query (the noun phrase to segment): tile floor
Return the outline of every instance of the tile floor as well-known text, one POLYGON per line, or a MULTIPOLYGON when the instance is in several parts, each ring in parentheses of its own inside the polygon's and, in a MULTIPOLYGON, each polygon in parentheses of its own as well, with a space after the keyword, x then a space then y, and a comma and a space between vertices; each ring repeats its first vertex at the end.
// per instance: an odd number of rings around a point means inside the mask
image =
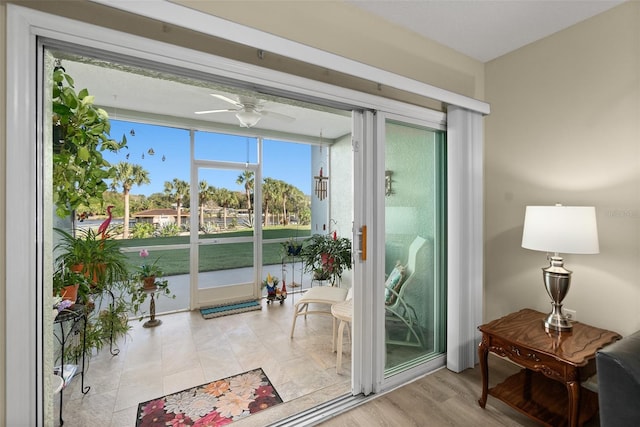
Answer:
MULTIPOLYGON (((332 321, 330 316, 317 315, 298 320, 294 338, 289 338, 293 309, 291 294, 283 305, 262 303, 262 310, 211 319, 203 319, 199 311, 174 313, 161 316, 162 325, 149 329, 141 327, 143 322, 132 321, 133 328, 126 340, 118 342, 120 354, 112 357, 107 349, 92 358, 85 376, 85 386, 92 387, 86 395, 81 395, 79 378, 75 378, 64 391, 63 419, 65 427, 97 425, 104 426, 135 426, 138 403, 262 366, 285 403, 251 416, 233 424, 240 426, 264 425, 350 392, 350 342, 345 338, 342 374, 338 375, 335 370, 336 354, 332 352, 332 321)), ((57 424, 59 396, 54 397, 54 415, 57 424)))

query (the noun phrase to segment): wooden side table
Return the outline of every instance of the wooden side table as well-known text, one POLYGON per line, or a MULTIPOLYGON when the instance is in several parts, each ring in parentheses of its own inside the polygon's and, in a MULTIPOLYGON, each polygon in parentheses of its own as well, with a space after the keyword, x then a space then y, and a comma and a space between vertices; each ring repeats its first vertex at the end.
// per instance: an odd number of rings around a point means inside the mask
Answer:
POLYGON ((546 314, 529 309, 524 309, 478 327, 482 334, 482 340, 478 349, 482 378, 482 394, 478 404, 484 409, 489 394, 503 401, 515 409, 548 426, 566 426, 575 427, 583 424, 598 412, 598 402, 596 394, 586 389, 581 389, 581 383, 596 373, 595 355, 597 350, 621 338, 617 333, 575 322, 570 332, 545 331, 543 322, 546 314), (504 357, 523 367, 520 372, 508 378, 502 383, 488 390, 488 352, 504 357))

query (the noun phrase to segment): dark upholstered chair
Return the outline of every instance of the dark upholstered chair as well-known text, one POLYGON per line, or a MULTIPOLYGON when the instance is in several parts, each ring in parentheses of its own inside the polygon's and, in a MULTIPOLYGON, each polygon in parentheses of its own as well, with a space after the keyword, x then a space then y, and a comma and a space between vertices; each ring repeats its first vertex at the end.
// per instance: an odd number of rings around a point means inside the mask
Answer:
POLYGON ((598 387, 598 393, 600 412, 600 427, 635 427, 640 426, 640 330, 599 351, 596 356, 598 387))

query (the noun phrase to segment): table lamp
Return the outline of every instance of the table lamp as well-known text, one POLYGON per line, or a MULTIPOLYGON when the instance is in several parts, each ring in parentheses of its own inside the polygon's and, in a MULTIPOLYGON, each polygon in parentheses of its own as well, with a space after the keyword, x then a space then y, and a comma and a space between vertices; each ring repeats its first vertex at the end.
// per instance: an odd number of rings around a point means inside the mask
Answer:
POLYGON ((583 254, 592 254, 599 253, 599 246, 595 211, 595 207, 580 207, 556 205, 554 206, 527 206, 525 216, 522 241, 523 248, 555 254, 551 256, 547 255, 551 265, 543 269, 543 279, 547 292, 552 300, 552 311, 547 317, 544 322, 546 329, 556 331, 571 331, 572 325, 562 311, 562 302, 569 290, 572 272, 564 268, 562 258, 558 253, 583 254))

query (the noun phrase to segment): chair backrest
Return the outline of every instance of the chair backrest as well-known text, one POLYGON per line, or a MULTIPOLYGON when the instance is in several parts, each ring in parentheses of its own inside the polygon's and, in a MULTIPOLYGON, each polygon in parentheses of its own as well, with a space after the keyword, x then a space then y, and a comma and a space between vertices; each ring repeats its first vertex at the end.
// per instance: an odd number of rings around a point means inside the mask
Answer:
POLYGON ((411 244, 409 248, 407 267, 410 275, 414 274, 416 270, 416 265, 417 255, 419 251, 424 245, 427 240, 420 236, 416 236, 416 237, 411 244))
POLYGON ((406 289, 411 287, 411 283, 415 280, 417 268, 417 255, 426 243, 426 239, 417 235, 409 247, 407 262, 404 272, 405 277, 400 281, 398 285, 394 284, 388 284, 390 289, 385 292, 387 292, 385 296, 387 306, 394 306, 400 303, 406 289))

